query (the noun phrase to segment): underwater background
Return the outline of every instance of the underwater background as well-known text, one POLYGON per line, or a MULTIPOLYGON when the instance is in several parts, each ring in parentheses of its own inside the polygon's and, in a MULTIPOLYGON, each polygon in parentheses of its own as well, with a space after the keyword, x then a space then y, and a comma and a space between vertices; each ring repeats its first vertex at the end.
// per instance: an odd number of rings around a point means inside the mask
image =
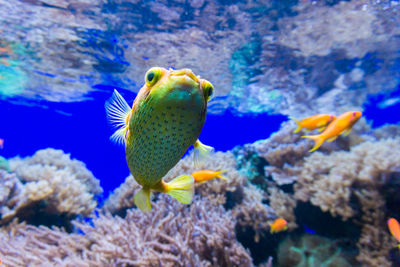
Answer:
MULTIPOLYGON (((184 0, 169 1, 61 0, 0 0, 0 139, 5 141, 0 147, 0 261, 8 266, 400 266, 400 251, 396 246, 400 241, 388 230, 387 219, 400 217, 400 5, 399 1, 271 0, 262 1, 184 0), (133 197, 140 187, 129 172, 123 147, 109 140, 114 130, 107 121, 104 105, 116 88, 131 106, 143 84, 146 71, 155 66, 178 69, 187 68, 214 84, 215 94, 208 104, 206 121, 199 139, 216 150, 202 169, 224 170, 227 180, 215 179, 195 185, 195 195, 191 205, 183 205, 168 195, 155 193, 152 200, 153 211, 145 213, 136 208, 133 197), (309 152, 314 142, 302 137, 306 132, 293 133, 297 127, 295 120, 325 113, 338 115, 348 111, 362 111, 363 115, 349 135, 324 143, 317 151, 309 152), (282 217, 287 223, 287 229, 271 234, 274 221, 282 217)), ((193 152, 190 148, 180 162, 164 177, 165 181, 198 170, 193 164, 193 152)))

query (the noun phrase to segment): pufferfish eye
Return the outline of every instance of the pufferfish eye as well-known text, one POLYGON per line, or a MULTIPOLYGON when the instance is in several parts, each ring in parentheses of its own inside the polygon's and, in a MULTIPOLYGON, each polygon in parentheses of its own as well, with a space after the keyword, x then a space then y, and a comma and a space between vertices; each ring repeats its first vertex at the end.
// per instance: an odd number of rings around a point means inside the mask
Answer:
POLYGON ((162 75, 162 71, 161 68, 157 67, 153 67, 146 72, 145 77, 145 81, 147 86, 152 86, 157 83, 160 79, 162 75))
POLYGON ((214 89, 213 85, 209 82, 204 80, 203 82, 202 80, 202 86, 204 94, 206 101, 209 101, 212 97, 214 93, 214 89))

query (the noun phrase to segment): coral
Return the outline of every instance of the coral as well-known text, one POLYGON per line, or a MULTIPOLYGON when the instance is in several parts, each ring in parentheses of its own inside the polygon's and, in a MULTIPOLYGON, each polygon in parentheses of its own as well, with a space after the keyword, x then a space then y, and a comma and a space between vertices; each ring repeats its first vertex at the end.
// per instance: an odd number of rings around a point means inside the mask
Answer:
POLYGON ((189 155, 180 161, 175 167, 171 169, 165 177, 166 181, 173 179, 173 178, 183 174, 190 174, 200 169, 219 170, 226 170, 224 176, 229 180, 214 179, 200 184, 196 184, 195 191, 198 194, 208 199, 217 205, 222 204, 226 204, 226 193, 231 192, 233 193, 243 188, 247 183, 246 177, 239 173, 236 168, 236 162, 234 156, 231 152, 217 152, 210 155, 210 159, 202 166, 195 168, 193 164, 193 150, 189 155))
POLYGON ((135 181, 132 175, 129 175, 125 180, 123 184, 122 184, 111 193, 104 203, 103 208, 106 211, 113 214, 123 213, 127 208, 135 207, 134 200, 134 196, 136 192, 141 188, 139 184, 135 181))
POLYGON ((278 252, 278 258, 279 266, 286 267, 314 267, 335 266, 348 267, 352 266, 348 260, 341 254, 341 249, 333 242, 326 238, 314 235, 305 234, 296 240, 288 237, 279 245, 278 252))
POLYGON ((0 157, 0 169, 2 169, 8 171, 10 170, 9 164, 7 159, 1 156, 0 157))
POLYGON ((5 223, 16 217, 27 219, 37 217, 37 213, 43 212, 43 213, 56 216, 64 215, 68 217, 72 217, 78 215, 89 215, 97 205, 97 201, 93 198, 102 192, 99 182, 85 166, 83 163, 77 160, 71 160, 69 155, 65 154, 60 150, 50 149, 51 148, 37 151, 34 156, 22 159, 20 157, 9 159, 11 174, 0 172, 2 187, 3 189, 1 199, 1 223, 5 223))
MULTIPOLYGON (((347 50, 351 57, 362 57, 374 45, 367 43, 376 38, 374 31, 376 24, 377 18, 374 13, 373 9, 369 9, 363 10, 363 4, 359 4, 342 2, 334 7, 322 7, 306 9, 294 18, 285 18, 280 21, 280 25, 282 30, 279 38, 279 42, 286 46, 298 49, 301 54, 305 56, 315 55, 324 56, 330 54, 332 50, 343 48, 347 50), (360 45, 360 43, 365 43, 365 45, 360 45)), ((389 33, 383 33, 380 38, 389 38, 389 33)))
MULTIPOLYGON (((246 177, 237 171, 234 155, 230 152, 218 152, 211 156, 212 160, 208 161, 202 168, 214 170, 227 170, 224 175, 228 180, 215 179, 199 184, 195 184, 195 194, 200 196, 216 206, 223 205, 228 208, 232 209, 232 215, 237 222, 238 229, 249 227, 254 229, 255 233, 255 239, 259 240, 260 235, 269 229, 269 225, 276 217, 274 210, 262 202, 266 199, 265 194, 254 186, 248 183, 246 177)), ((105 203, 104 209, 114 214, 123 214, 127 208, 134 207, 133 197, 134 193, 139 187, 130 175, 123 184, 112 193, 105 203)), ((167 182, 177 176, 191 173, 197 170, 193 165, 193 155, 191 153, 185 157, 172 169, 167 174, 164 178, 167 182)), ((155 193, 155 201, 160 194, 155 193)), ((158 205, 160 199, 153 205, 158 205)))
MULTIPOLYGON (((223 175, 229 179, 227 181, 218 179, 216 179, 200 184, 196 184, 195 193, 207 198, 217 205, 226 203, 226 192, 233 192, 238 190, 244 186, 247 182, 245 177, 236 170, 236 163, 233 154, 230 152, 217 152, 211 156, 212 160, 208 161, 201 169, 220 170, 227 170, 223 175)), ((104 208, 113 213, 117 212, 119 210, 129 208, 134 206, 133 197, 134 192, 139 187, 131 175, 129 176, 123 184, 112 193, 105 203, 104 208)), ((163 179, 168 181, 178 176, 191 174, 198 169, 193 166, 193 154, 191 153, 180 160, 176 166, 169 171, 163 179)))
POLYGON ((359 250, 359 253, 356 258, 364 266, 378 266, 387 267, 392 266, 388 259, 390 248, 395 246, 395 242, 391 238, 389 233, 386 228, 386 217, 384 212, 385 202, 382 195, 377 188, 371 187, 373 188, 358 190, 355 193, 359 200, 362 207, 362 211, 363 213, 361 217, 362 227, 360 239, 358 241, 357 246, 359 250))
POLYGON ((17 2, 12 4, 5 0, 0 0, 1 29, 5 29, 1 41, 13 48, 3 56, 12 65, 3 69, 12 69, 11 77, 19 82, 10 83, 8 78, 0 80, 27 99, 42 99, 68 102, 85 100, 95 89, 91 85, 99 83, 105 79, 122 88, 132 88, 137 91, 143 82, 143 75, 150 66, 158 66, 179 68, 188 67, 215 84, 217 98, 210 102, 209 112, 222 113, 226 110, 257 113, 269 111, 294 115, 300 114, 332 111, 336 108, 361 107, 368 93, 389 91, 397 86, 398 71, 393 66, 398 58, 399 7, 395 2, 359 0, 347 1, 231 1, 201 0, 189 1, 183 6, 181 0, 174 0, 157 2, 129 1, 72 0, 48 1, 44 4, 40 1, 17 2), (23 86, 27 81, 29 76, 29 86, 23 86), (345 90, 350 87, 358 90, 345 90))
POLYGON ((318 206, 324 211, 328 211, 334 216, 340 215, 344 220, 354 216, 355 212, 354 208, 350 204, 351 193, 354 188, 361 188, 373 185, 383 185, 388 178, 390 173, 394 171, 400 167, 400 160, 397 155, 400 148, 400 140, 398 139, 386 139, 374 142, 365 142, 352 148, 350 152, 339 151, 326 155, 320 152, 314 153, 306 159, 301 172, 298 176, 298 180, 294 187, 295 191, 295 198, 304 201, 309 201, 314 205, 318 206))
POLYGON ((273 209, 267 205, 263 203, 265 197, 262 191, 253 185, 249 185, 243 188, 243 196, 241 202, 233 207, 232 212, 233 217, 236 218, 237 222, 238 230, 244 231, 248 228, 252 228, 255 231, 254 240, 257 243, 262 235, 270 228, 270 224, 273 222, 276 217, 273 209))
POLYGON ((234 152, 237 160, 240 171, 242 173, 249 177, 249 181, 265 190, 268 186, 265 176, 271 176, 274 181, 279 184, 290 184, 297 180, 297 176, 289 174, 294 166, 299 164, 308 152, 309 147, 307 144, 306 140, 301 140, 301 135, 292 133, 295 128, 295 123, 291 121, 282 123, 280 130, 267 139, 258 141, 254 143, 235 148, 234 152))
POLYGON ((269 206, 273 209, 276 216, 280 218, 284 218, 288 223, 288 231, 293 230, 297 228, 296 219, 294 212, 295 207, 296 209, 297 202, 292 195, 284 192, 276 187, 268 187, 268 192, 269 206))
POLYGON ((68 234, 58 228, 35 227, 23 224, 14 224, 0 231, 0 252, 6 265, 13 266, 33 265, 90 266, 222 266, 252 266, 251 258, 249 254, 235 239, 234 227, 235 221, 223 208, 213 205, 206 200, 197 198, 191 206, 183 205, 163 195, 160 200, 150 213, 143 213, 136 209, 128 210, 126 218, 101 214, 93 219, 92 223, 74 222, 75 226, 83 234, 68 234))

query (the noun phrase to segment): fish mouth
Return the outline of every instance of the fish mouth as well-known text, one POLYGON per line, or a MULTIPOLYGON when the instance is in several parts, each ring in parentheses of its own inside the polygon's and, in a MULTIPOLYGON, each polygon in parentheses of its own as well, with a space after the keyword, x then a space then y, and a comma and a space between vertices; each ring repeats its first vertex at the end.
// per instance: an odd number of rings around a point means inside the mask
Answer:
POLYGON ((180 70, 172 70, 171 74, 170 74, 172 78, 177 78, 182 82, 183 82, 187 84, 193 84, 194 81, 196 84, 200 84, 199 79, 190 69, 182 69, 180 70))

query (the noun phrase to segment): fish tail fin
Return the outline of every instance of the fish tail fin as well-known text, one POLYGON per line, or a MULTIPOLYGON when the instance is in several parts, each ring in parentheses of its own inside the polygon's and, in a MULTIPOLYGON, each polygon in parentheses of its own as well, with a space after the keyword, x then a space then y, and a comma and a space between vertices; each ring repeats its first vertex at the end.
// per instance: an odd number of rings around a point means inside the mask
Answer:
POLYGON ((288 117, 293 120, 297 123, 298 127, 293 131, 293 133, 297 133, 298 132, 303 128, 300 123, 301 122, 294 117, 290 116, 288 117))
POLYGON ((214 150, 214 148, 210 146, 205 145, 200 142, 200 140, 197 140, 194 144, 194 166, 197 168, 201 167, 210 156, 210 155, 214 150))
POLYGON ((227 172, 226 168, 225 170, 223 170, 216 172, 216 177, 221 179, 223 180, 227 180, 229 179, 225 177, 220 174, 227 172))
POLYGON ((188 175, 183 175, 185 176, 180 176, 173 179, 173 180, 166 184, 166 193, 176 199, 180 202, 184 204, 190 204, 192 201, 194 193, 194 179, 192 176, 188 175))
POLYGON ((134 198, 134 202, 137 207, 141 210, 145 212, 149 211, 151 210, 150 195, 150 189, 148 188, 142 188, 135 194, 134 198))
POLYGON ((321 135, 314 135, 310 136, 302 136, 302 138, 308 138, 313 140, 314 142, 314 147, 308 151, 311 152, 312 152, 316 150, 322 145, 325 140, 325 138, 321 135))
POLYGON ((114 142, 118 144, 124 144, 126 139, 126 135, 128 128, 128 118, 130 114, 131 109, 123 97, 119 94, 117 90, 114 90, 113 94, 110 99, 106 101, 105 106, 106 111, 108 120, 110 124, 117 128, 116 132, 109 138, 114 142))

